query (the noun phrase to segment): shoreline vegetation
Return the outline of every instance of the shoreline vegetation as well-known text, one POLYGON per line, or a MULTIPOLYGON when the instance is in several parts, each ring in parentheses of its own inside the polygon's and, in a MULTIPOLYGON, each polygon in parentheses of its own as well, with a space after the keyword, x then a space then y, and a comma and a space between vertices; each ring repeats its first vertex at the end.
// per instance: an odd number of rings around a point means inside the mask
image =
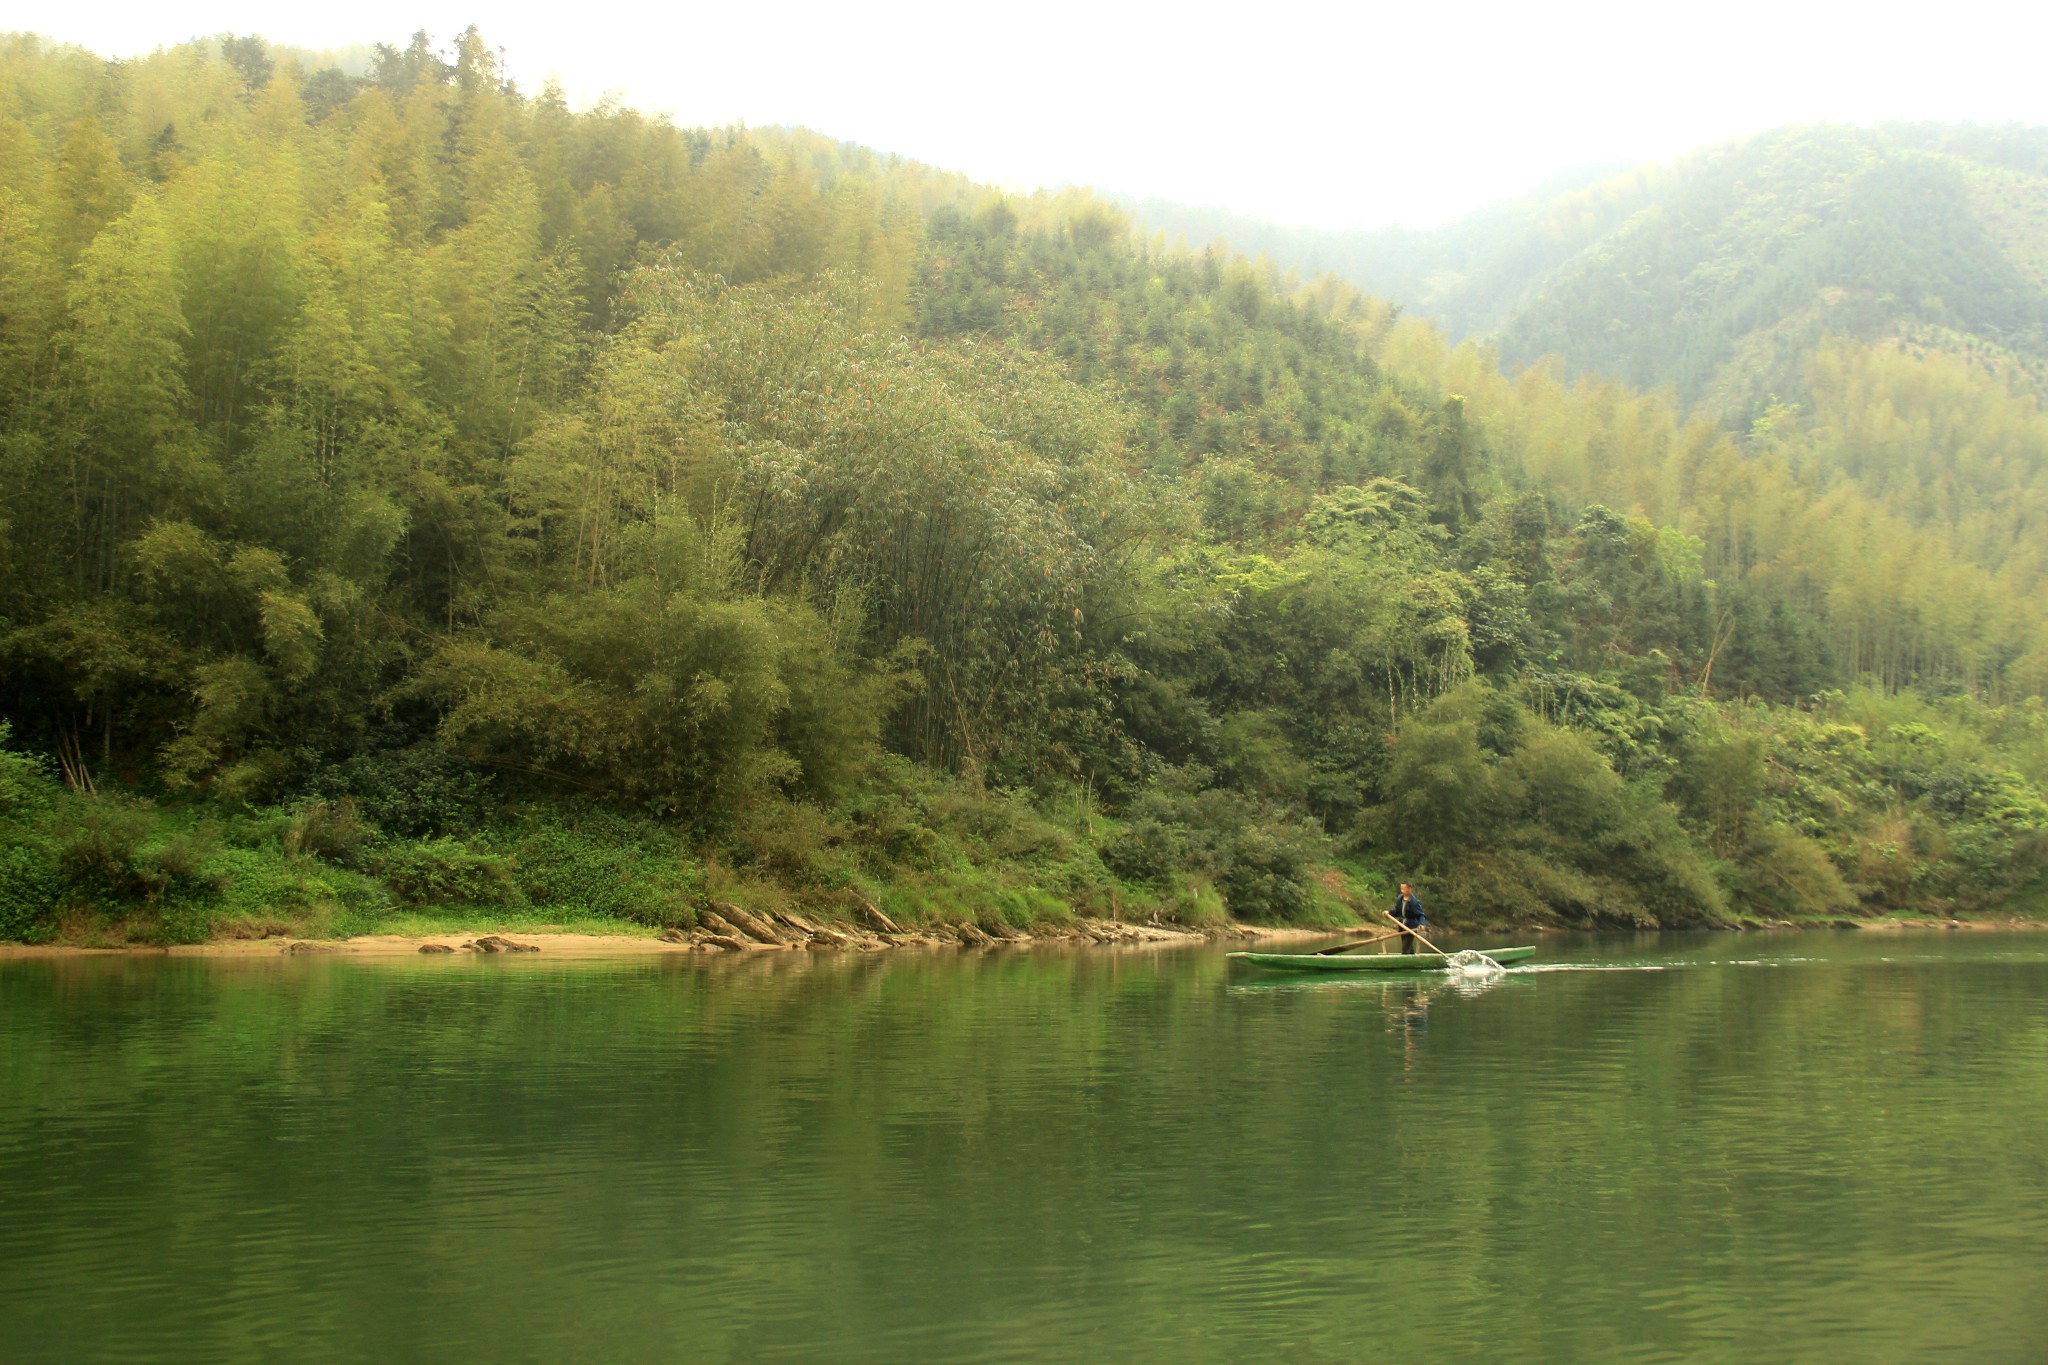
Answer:
MULTIPOLYGON (((552 959, 698 954, 721 957, 798 952, 861 955, 895 950, 1172 949, 1226 940, 1323 945, 1342 937, 1330 929, 1232 923, 1206 929, 1085 918, 992 936, 969 925, 941 925, 914 932, 880 932, 805 920, 773 926, 778 941, 712 931, 611 932, 569 931, 544 923, 507 922, 485 916, 463 931, 367 934, 335 939, 281 936, 169 945, 75 942, 29 944, 0 942, 0 960, 125 956, 238 959, 307 956, 391 958, 538 954, 552 959)), ((2048 930, 2048 920, 2007 918, 1944 920, 1890 916, 1863 920, 1750 922, 1717 926, 1723 932, 1785 931, 1955 932, 2048 930)), ((1539 935, 1568 932, 1555 926, 1526 925, 1464 933, 1438 931, 1436 936, 1454 944, 1479 932, 1539 935)))
MULTIPOLYGON (((1003 792, 877 758, 878 771, 896 777, 895 801, 868 799, 855 816, 792 802, 758 809, 714 843, 667 822, 587 804, 488 805, 475 774, 444 755, 414 752, 391 787, 254 809, 71 790, 37 757, 8 747, 0 728, 0 940, 32 947, 318 951, 316 946, 400 940, 457 946, 487 935, 642 941, 715 952, 794 946, 861 951, 914 944, 982 947, 1029 942, 1159 942, 1292 934, 1328 938, 1375 931, 1388 898, 1380 865, 1322 842, 1320 860, 1298 845, 1282 891, 1257 921, 1234 911, 1249 899, 1211 864, 1184 863, 1141 876, 1119 875, 1135 824, 1085 801, 1048 802, 1027 792, 1003 792)), ((1503 899, 1483 910, 1431 895, 1435 929, 1451 936, 1568 929, 1924 927, 2028 924, 2033 917, 2023 897, 1993 908, 1825 903, 1809 913, 1735 912, 1665 924, 1630 912, 1563 916, 1503 899)))
POLYGON ((1123 923, 1203 934, 1237 923, 1340 931, 1417 884, 1441 929, 1677 927, 2048 914, 2048 557, 2048 414, 2021 374, 1859 333, 1800 356, 1801 388, 1717 426, 1653 394, 1543 364, 1519 372, 1345 283, 1152 236, 1085 191, 1018 196, 799 129, 700 129, 512 87, 474 28, 443 52, 424 34, 354 66, 237 37, 115 62, 17 33, 0 44, 0 943, 188 945, 554 927, 737 941, 735 912, 788 932, 1012 937, 1123 923))

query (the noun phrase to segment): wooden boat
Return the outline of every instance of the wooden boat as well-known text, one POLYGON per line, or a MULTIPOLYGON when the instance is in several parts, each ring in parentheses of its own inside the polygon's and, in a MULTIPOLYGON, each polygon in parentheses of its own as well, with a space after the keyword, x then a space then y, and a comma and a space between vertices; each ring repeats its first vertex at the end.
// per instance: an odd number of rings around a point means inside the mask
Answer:
MULTIPOLYGON (((1422 952, 1407 954, 1392 952, 1376 954, 1280 954, 1238 951, 1227 954, 1229 959, 1272 970, 1319 972, 1375 971, 1427 971, 1444 969, 1450 958, 1445 954, 1422 952)), ((1526 960, 1536 953, 1535 945, 1477 950, 1502 965, 1526 960)))

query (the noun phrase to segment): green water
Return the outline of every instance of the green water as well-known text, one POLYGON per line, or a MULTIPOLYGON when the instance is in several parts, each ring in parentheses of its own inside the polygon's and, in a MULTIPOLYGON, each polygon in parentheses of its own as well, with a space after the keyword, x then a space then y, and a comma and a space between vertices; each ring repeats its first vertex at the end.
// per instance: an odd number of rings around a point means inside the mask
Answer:
POLYGON ((1257 978, 1227 968, 1218 950, 583 962, 110 959, 0 962, 0 1361, 47 1361, 1406 1360, 2038 1360, 2048 1357, 2048 936, 1838 934, 1546 940, 1541 965, 1494 982, 1257 978))

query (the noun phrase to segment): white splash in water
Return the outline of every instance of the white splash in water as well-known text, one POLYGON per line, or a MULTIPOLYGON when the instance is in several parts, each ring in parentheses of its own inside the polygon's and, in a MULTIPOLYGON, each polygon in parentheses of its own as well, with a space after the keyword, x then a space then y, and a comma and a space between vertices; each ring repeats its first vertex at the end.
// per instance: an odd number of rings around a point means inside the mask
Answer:
POLYGON ((1499 963, 1484 953, 1474 950, 1463 950, 1449 956, 1445 963, 1446 970, 1451 973, 1484 977, 1491 977, 1505 974, 1506 969, 1499 963))

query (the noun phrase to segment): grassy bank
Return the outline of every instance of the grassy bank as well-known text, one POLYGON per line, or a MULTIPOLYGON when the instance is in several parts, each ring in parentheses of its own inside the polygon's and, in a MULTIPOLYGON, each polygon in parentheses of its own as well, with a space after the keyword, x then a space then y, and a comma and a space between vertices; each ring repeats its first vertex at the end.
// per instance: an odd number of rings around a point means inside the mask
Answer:
POLYGON ((1333 838, 1277 806, 1167 777, 1110 816, 1078 787, 1034 793, 994 790, 897 758, 878 756, 836 805, 773 798, 729 810, 709 826, 517 790, 429 745, 383 750, 315 769, 284 801, 259 805, 146 789, 92 791, 62 782, 48 758, 12 748, 0 721, 0 941, 107 945, 541 929, 607 934, 693 930, 714 904, 856 924, 869 906, 910 931, 973 924, 991 933, 1056 929, 1090 917, 1207 929, 1233 922, 1334 928, 1374 918, 1404 875, 1420 882, 1440 928, 1477 931, 1527 927, 1814 927, 1900 915, 1916 920, 2048 920, 2048 895, 2039 879, 1966 900, 1957 889, 1998 890, 1997 876, 1963 874, 2004 861, 2013 882, 2038 860, 2027 840, 1979 838, 1980 826, 1918 812, 1890 845, 1871 845, 1857 803, 1825 789, 1805 806, 1842 810, 1802 860, 1728 840, 1728 857, 1700 864, 1698 910, 1649 918, 1631 887, 1686 868, 1684 831, 1634 817, 1657 809, 1615 786, 1604 801, 1563 801, 1573 784, 1529 760, 1505 774, 1564 817, 1527 828, 1507 818, 1470 831, 1432 873, 1421 851, 1505 780, 1480 762, 1444 762, 1438 726, 1415 724, 1406 739, 1434 762, 1400 774, 1402 826, 1379 830, 1380 846, 1333 838))
POLYGON ((1078 792, 1053 801, 984 789, 884 759, 858 799, 833 809, 790 801, 756 804, 709 834, 592 803, 503 799, 490 779, 423 749, 332 771, 288 803, 256 806, 68 789, 38 757, 0 749, 0 941, 176 944, 282 935, 322 937, 534 926, 601 933, 690 929, 713 902, 850 921, 866 903, 908 928, 975 923, 992 931, 1056 925, 1086 914, 1207 928, 1233 917, 1271 923, 1339 926, 1388 891, 1371 868, 1331 863, 1308 832, 1263 824, 1249 807, 1209 811, 1205 825, 1179 828, 1168 868, 1156 833, 1106 817, 1078 792))

